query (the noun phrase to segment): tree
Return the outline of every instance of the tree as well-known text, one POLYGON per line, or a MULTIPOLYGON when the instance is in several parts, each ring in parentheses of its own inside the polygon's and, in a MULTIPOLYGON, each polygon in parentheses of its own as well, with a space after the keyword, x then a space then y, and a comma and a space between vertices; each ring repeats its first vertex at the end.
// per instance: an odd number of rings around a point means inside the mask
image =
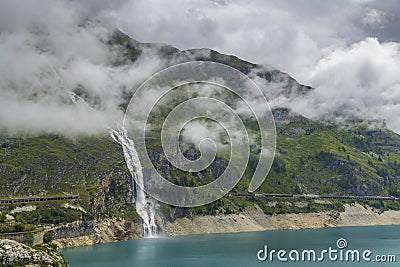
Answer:
POLYGON ((47 244, 50 244, 51 243, 53 239, 53 235, 49 232, 45 232, 43 238, 43 242, 47 244))
POLYGON ((15 225, 14 228, 16 232, 23 232, 25 229, 25 224, 21 223, 19 223, 15 225))
POLYGON ((26 235, 26 239, 25 239, 27 244, 30 246, 32 246, 34 242, 34 236, 32 232, 28 232, 26 235))
POLYGON ((5 222, 6 220, 6 214, 4 212, 0 212, 0 222, 5 222))
POLYGON ((382 167, 383 168, 379 168, 379 166, 376 170, 378 175, 382 177, 388 177, 389 175, 389 171, 386 169, 382 167))

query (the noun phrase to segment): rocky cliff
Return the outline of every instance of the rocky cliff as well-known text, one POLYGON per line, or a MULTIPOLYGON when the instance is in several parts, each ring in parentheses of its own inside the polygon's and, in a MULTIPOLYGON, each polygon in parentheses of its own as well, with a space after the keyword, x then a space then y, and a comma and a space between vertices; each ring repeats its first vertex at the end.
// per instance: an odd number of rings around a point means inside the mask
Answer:
POLYGON ((143 228, 141 222, 136 221, 136 222, 119 218, 114 218, 110 219, 105 219, 100 221, 84 222, 76 222, 58 227, 52 231, 55 240, 52 242, 61 248, 79 246, 98 244, 102 243, 120 241, 139 238, 143 236, 143 228))
POLYGON ((10 266, 28 266, 59 267, 63 267, 68 266, 67 262, 63 258, 60 252, 49 246, 45 245, 33 247, 33 248, 17 242, 12 240, 4 239, 0 239, 0 265, 5 267, 10 266))

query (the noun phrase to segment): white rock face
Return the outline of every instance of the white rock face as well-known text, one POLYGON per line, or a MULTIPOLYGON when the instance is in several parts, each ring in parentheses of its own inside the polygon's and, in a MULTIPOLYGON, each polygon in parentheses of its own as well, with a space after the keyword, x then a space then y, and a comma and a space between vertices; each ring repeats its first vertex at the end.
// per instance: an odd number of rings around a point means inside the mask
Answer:
POLYGON ((25 206, 17 207, 10 212, 10 214, 13 214, 23 212, 28 212, 36 210, 37 206, 33 205, 27 205, 29 206, 25 206))
POLYGON ((64 261, 60 254, 49 248, 43 246, 43 251, 34 249, 30 247, 15 241, 6 239, 0 239, 0 266, 6 265, 15 266, 13 265, 22 266, 67 266, 64 261))
POLYGON ((14 220, 15 219, 12 215, 6 214, 6 219, 9 220, 14 220))

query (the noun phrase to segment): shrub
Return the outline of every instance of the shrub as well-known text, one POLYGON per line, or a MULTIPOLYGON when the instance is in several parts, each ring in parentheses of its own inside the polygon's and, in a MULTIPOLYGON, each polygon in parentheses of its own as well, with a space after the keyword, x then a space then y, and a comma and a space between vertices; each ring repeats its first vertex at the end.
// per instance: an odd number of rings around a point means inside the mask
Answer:
POLYGON ((15 230, 15 232, 23 232, 25 229, 25 224, 19 223, 14 226, 15 230))
POLYGON ((26 243, 30 246, 32 246, 34 242, 34 236, 32 232, 28 232, 26 236, 26 243))
POLYGON ((0 222, 5 222, 6 220, 6 214, 4 212, 0 212, 0 222))
POLYGON ((49 232, 45 232, 43 238, 44 243, 49 244, 52 242, 53 238, 52 234, 49 232))

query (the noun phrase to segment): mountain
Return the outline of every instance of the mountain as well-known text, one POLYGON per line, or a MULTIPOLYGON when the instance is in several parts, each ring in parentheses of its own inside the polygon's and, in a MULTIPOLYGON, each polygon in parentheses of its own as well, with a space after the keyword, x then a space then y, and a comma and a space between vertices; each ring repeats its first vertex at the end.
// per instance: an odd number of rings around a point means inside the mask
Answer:
MULTIPOLYGON (((67 203, 60 201, 37 204, 35 210, 18 212, 14 219, 30 224, 70 223, 79 220, 90 221, 108 218, 121 218, 125 220, 140 221, 134 205, 130 200, 132 195, 131 178, 125 164, 122 148, 106 134, 91 135, 71 138, 53 134, 31 135, 11 135, 4 132, 0 136, 0 198, 35 196, 57 196, 69 194, 79 194, 79 199, 67 203)), ((384 126, 370 125, 365 121, 350 125, 341 125, 326 121, 314 121, 293 112, 287 107, 274 107, 273 112, 277 129, 277 145, 276 156, 269 175, 256 193, 277 194, 354 195, 360 196, 373 195, 400 197, 400 136, 384 126)), ((197 60, 219 62, 230 66, 246 74, 262 79, 266 84, 279 85, 279 94, 287 98, 306 97, 314 88, 302 85, 285 73, 245 61, 231 55, 225 55, 209 49, 194 49, 182 51, 168 45, 143 43, 134 40, 117 30, 104 43, 117 52, 113 62, 114 66, 137 63, 140 55, 150 50, 162 59, 163 67, 182 62, 197 60)), ((182 209, 159 204, 161 220, 173 220, 177 217, 207 214, 237 213, 256 204, 267 214, 343 209, 343 202, 333 201, 328 204, 317 203, 311 200, 303 207, 281 204, 271 207, 265 198, 243 197, 225 197, 213 203, 199 207, 182 209)), ((189 186, 204 184, 214 180, 226 167, 227 160, 224 154, 218 154, 216 161, 209 169, 198 173, 184 173, 173 166, 164 158, 157 129, 153 129, 154 133, 148 141, 151 157, 158 170, 171 181, 177 184, 189 186)), ((244 176, 231 192, 235 193, 246 193, 257 158, 257 154, 252 154, 249 165, 244 176)), ((383 209, 400 209, 399 201, 389 202, 367 201, 368 204, 383 209)), ((73 91, 94 107, 93 101, 96 97, 88 94, 82 86, 73 91)), ((195 159, 200 153, 191 145, 184 147, 184 154, 195 159)), ((125 109, 133 93, 133 90, 126 90, 120 107, 125 109)), ((9 213, 15 208, 15 204, 1 205, 2 214, 9 213)), ((253 127, 254 121, 247 121, 252 133, 257 134, 257 127, 253 127)), ((167 114, 160 113, 159 121, 167 114)), ((254 147, 252 153, 259 148, 254 147)))
POLYGON ((301 94, 305 94, 313 89, 309 86, 301 85, 289 75, 278 70, 270 67, 267 70, 265 67, 249 62, 240 59, 233 55, 226 55, 210 49, 205 48, 199 49, 180 50, 169 45, 148 43, 141 43, 131 38, 122 32, 120 31, 115 31, 110 37, 107 44, 119 49, 119 54, 114 62, 116 65, 134 63, 146 50, 150 50, 162 58, 165 66, 191 61, 210 61, 225 64, 234 68, 242 72, 247 75, 253 72, 257 76, 272 84, 277 83, 280 85, 281 92, 279 93, 287 96, 301 94))

